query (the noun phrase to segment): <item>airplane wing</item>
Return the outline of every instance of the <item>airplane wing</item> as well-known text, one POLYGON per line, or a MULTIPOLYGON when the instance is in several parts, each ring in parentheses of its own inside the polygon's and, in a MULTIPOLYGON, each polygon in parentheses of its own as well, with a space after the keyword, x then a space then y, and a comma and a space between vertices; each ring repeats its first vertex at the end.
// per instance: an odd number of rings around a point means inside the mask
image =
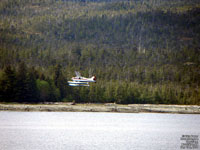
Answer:
POLYGON ((80 72, 76 71, 75 70, 76 77, 81 77, 81 76, 80 72))

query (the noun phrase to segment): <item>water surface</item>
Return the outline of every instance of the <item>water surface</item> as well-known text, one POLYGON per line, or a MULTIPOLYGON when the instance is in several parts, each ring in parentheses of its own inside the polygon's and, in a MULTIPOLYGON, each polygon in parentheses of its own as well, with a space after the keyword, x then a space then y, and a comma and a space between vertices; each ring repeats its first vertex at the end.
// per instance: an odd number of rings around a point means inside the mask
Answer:
POLYGON ((140 150, 146 149, 151 150, 175 150, 180 149, 181 141, 180 139, 182 135, 200 135, 200 115, 184 114, 168 114, 146 113, 118 113, 70 112, 12 112, 6 111, 4 112, 0 112, 0 150, 96 150, 117 150, 115 149, 123 150, 127 150, 131 149, 140 150))

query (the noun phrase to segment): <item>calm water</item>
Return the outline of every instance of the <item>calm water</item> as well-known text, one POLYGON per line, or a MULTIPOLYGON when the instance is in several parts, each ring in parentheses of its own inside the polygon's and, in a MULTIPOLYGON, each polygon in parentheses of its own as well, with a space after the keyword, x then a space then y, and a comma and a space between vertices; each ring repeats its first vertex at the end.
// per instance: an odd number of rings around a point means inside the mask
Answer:
POLYGON ((145 113, 97 113, 75 112, 0 112, 0 150, 74 150, 89 150, 94 149, 101 150, 125 150, 134 149, 138 150, 142 149, 147 150, 175 150, 180 149, 181 141, 180 139, 182 135, 200 135, 200 115, 176 114, 167 114, 145 113))

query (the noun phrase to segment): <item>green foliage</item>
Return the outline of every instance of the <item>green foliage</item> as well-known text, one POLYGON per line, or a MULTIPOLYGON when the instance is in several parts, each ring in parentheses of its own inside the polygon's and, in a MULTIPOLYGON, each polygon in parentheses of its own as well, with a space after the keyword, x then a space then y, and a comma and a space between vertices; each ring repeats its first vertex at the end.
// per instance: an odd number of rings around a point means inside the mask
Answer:
POLYGON ((39 98, 40 98, 42 102, 46 102, 47 101, 50 99, 50 86, 48 82, 43 80, 39 80, 39 78, 36 82, 38 90, 40 91, 39 94, 39 98))
POLYGON ((30 90, 31 86, 30 87, 29 82, 31 85, 31 80, 29 77, 28 79, 27 68, 24 62, 20 63, 19 66, 18 71, 16 77, 17 78, 16 83, 16 88, 17 86, 16 91, 17 89, 16 96, 16 100, 17 98, 18 102, 21 102, 28 101, 30 97, 28 96, 31 91, 30 92, 31 88, 30 90))
POLYGON ((172 0, 158 1, 146 0, 129 1, 99 0, 64 0, 60 1, 54 0, 39 0, 35 1, 23 0, 2 0, 0 6, 0 101, 35 102, 76 100, 76 102, 113 102, 125 104, 130 103, 194 104, 200 104, 200 92, 199 88, 200 84, 199 76, 200 68, 200 4, 198 0, 184 0, 180 1, 172 0), (84 76, 96 75, 98 79, 97 84, 92 84, 90 88, 84 87, 76 88, 67 86, 67 80, 73 76, 75 70, 79 70, 84 76))
POLYGON ((15 93, 16 87, 16 75, 15 70, 10 67, 12 66, 6 66, 0 80, 0 101, 5 101, 9 102, 13 100, 11 99, 14 99, 16 95, 15 93))
POLYGON ((68 90, 69 92, 70 90, 67 83, 67 79, 63 74, 61 69, 61 65, 56 65, 55 70, 54 80, 55 86, 59 89, 60 93, 60 98, 62 99, 66 97, 68 97, 66 96, 70 94, 68 92, 67 94, 68 90))

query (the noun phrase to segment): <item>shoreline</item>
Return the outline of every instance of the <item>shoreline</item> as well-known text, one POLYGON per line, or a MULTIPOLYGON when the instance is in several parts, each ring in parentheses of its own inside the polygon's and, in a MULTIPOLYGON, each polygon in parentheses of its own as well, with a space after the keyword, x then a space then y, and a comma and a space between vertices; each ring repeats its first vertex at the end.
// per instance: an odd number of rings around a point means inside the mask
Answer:
POLYGON ((196 105, 176 105, 146 104, 129 104, 125 105, 109 103, 101 104, 87 104, 89 103, 83 104, 75 104, 75 105, 71 103, 59 103, 39 104, 6 104, 0 103, 0 111, 27 111, 36 111, 59 112, 106 112, 127 113, 166 113, 187 114, 200 114, 200 106, 196 105))

